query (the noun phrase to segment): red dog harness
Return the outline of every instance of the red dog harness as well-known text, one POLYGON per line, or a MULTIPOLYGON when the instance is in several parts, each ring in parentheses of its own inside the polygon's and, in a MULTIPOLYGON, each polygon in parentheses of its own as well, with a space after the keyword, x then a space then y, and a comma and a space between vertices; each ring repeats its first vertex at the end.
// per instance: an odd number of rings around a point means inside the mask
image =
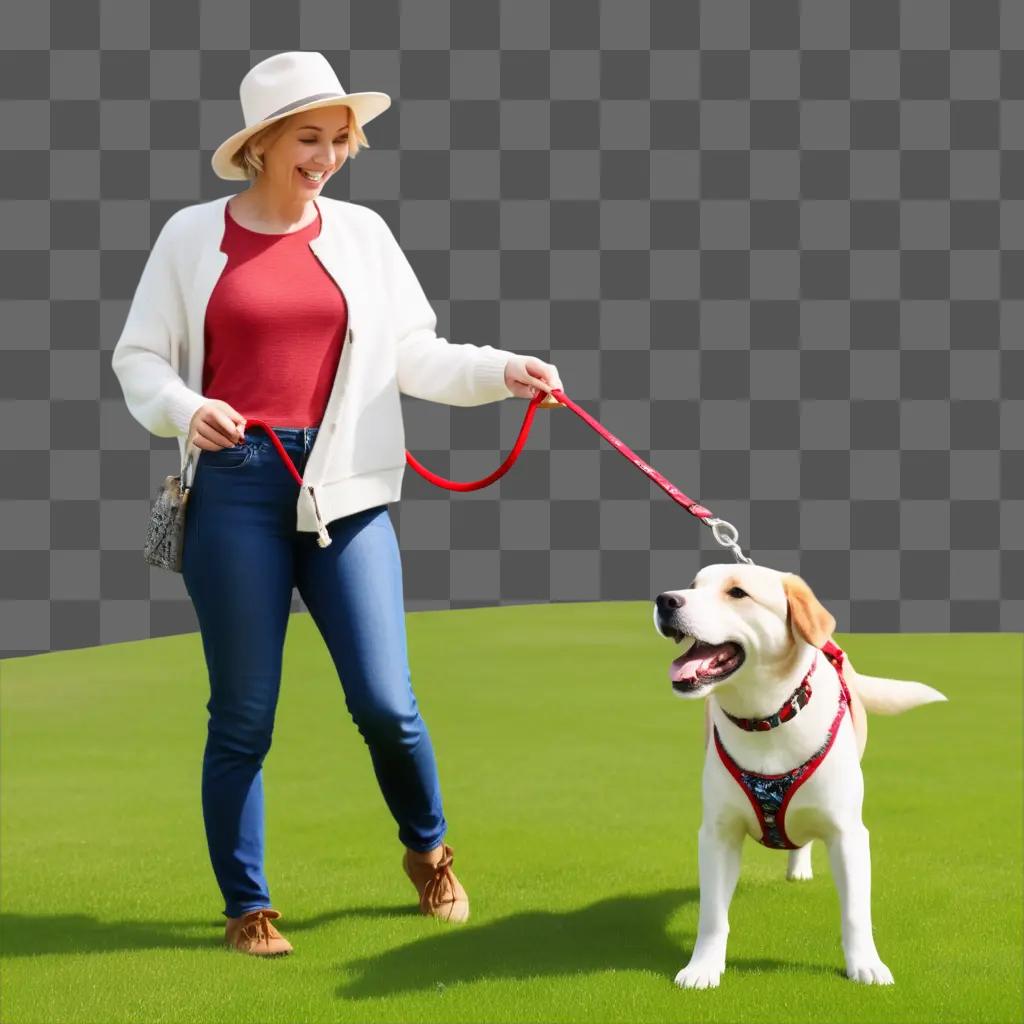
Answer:
MULTIPOLYGON (((808 760, 785 774, 769 775, 748 771, 738 766, 722 744, 716 725, 714 729, 714 739, 720 759, 747 795, 758 818, 762 834, 758 841, 767 847, 778 849, 798 849, 786 833, 784 825, 785 811, 795 793, 815 772, 831 748, 839 729, 842 718, 850 704, 850 694, 843 675, 844 651, 828 640, 821 649, 838 673, 840 685, 839 707, 822 744, 808 760)), ((732 721, 748 731, 762 731, 773 728, 792 718, 810 697, 810 679, 818 660, 816 656, 805 678, 779 711, 765 719, 738 719, 729 715, 732 721)))

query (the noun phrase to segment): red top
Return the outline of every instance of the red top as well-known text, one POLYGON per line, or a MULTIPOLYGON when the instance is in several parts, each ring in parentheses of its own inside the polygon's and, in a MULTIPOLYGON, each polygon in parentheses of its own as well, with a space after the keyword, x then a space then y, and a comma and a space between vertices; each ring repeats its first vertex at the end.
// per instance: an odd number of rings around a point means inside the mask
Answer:
POLYGON ((319 427, 333 386, 347 328, 347 305, 343 293, 308 246, 321 230, 320 210, 311 225, 289 233, 269 234, 246 229, 234 219, 225 203, 225 228, 221 249, 229 259, 211 295, 206 313, 203 395, 227 402, 245 417, 259 417, 274 427, 319 427))

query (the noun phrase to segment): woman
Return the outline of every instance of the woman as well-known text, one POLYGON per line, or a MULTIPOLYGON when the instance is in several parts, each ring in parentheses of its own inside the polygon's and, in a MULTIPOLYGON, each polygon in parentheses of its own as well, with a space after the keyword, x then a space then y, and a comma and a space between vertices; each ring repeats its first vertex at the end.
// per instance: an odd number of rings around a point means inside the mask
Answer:
POLYGON ((177 436, 182 454, 198 448, 186 520, 182 572, 198 618, 210 683, 208 736, 203 761, 202 806, 211 862, 225 901, 225 944, 246 953, 277 956, 293 949, 270 921, 277 919, 264 873, 262 763, 270 747, 292 588, 297 586, 338 668, 349 710, 366 742, 381 790, 405 847, 401 865, 417 890, 421 912, 454 922, 467 919, 469 896, 452 869, 434 751, 411 687, 407 656, 400 554, 386 502, 398 499, 405 453, 399 392, 462 406, 516 397, 527 399, 561 385, 555 366, 489 346, 455 345, 435 336, 436 317, 385 222, 370 209, 321 196, 323 185, 367 141, 361 126, 391 105, 383 93, 345 94, 331 66, 320 53, 288 52, 264 60, 246 75, 239 90, 247 127, 221 144, 211 161, 219 177, 251 182, 242 194, 181 209, 166 222, 147 262, 111 362, 132 415, 158 436, 177 436), (300 489, 264 428, 245 430, 249 417, 269 424, 304 481, 300 489))

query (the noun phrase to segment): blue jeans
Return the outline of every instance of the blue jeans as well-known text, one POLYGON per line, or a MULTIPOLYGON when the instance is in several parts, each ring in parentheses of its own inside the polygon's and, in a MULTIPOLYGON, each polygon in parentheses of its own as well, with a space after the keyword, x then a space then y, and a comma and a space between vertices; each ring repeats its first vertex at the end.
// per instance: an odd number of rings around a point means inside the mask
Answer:
MULTIPOLYGON (((295 585, 325 641, 341 680, 347 707, 366 743, 380 787, 404 845, 418 851, 433 850, 447 831, 433 747, 412 690, 407 654, 400 552, 386 504, 330 521, 331 545, 319 548, 316 534, 296 531, 298 485, 263 428, 257 426, 237 446, 199 453, 187 510, 182 566, 184 583, 197 613, 210 685, 208 733, 202 769, 202 808, 212 867, 226 903, 225 918, 272 905, 263 867, 264 825, 262 765, 270 747, 281 677, 283 645, 295 585)), ((273 428, 301 476, 319 428, 273 428)))

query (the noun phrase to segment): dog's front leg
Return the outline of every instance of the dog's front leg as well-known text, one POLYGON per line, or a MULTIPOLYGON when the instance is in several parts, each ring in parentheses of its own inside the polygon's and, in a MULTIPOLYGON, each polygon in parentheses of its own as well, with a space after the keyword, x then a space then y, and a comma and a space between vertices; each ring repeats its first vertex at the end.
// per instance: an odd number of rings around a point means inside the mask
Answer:
POLYGON ((728 932, 728 911, 739 873, 743 835, 742 831, 724 831, 721 827, 703 822, 698 834, 698 844, 700 899, 698 932, 689 963, 675 975, 675 984, 685 988, 700 988, 717 987, 724 969, 728 932))
POLYGON ((842 926, 842 938, 847 977, 865 984, 893 984, 893 977, 887 966, 880 960, 874 942, 871 918, 870 893, 870 854, 868 830, 859 822, 839 828, 827 841, 829 857, 839 897, 842 926))

